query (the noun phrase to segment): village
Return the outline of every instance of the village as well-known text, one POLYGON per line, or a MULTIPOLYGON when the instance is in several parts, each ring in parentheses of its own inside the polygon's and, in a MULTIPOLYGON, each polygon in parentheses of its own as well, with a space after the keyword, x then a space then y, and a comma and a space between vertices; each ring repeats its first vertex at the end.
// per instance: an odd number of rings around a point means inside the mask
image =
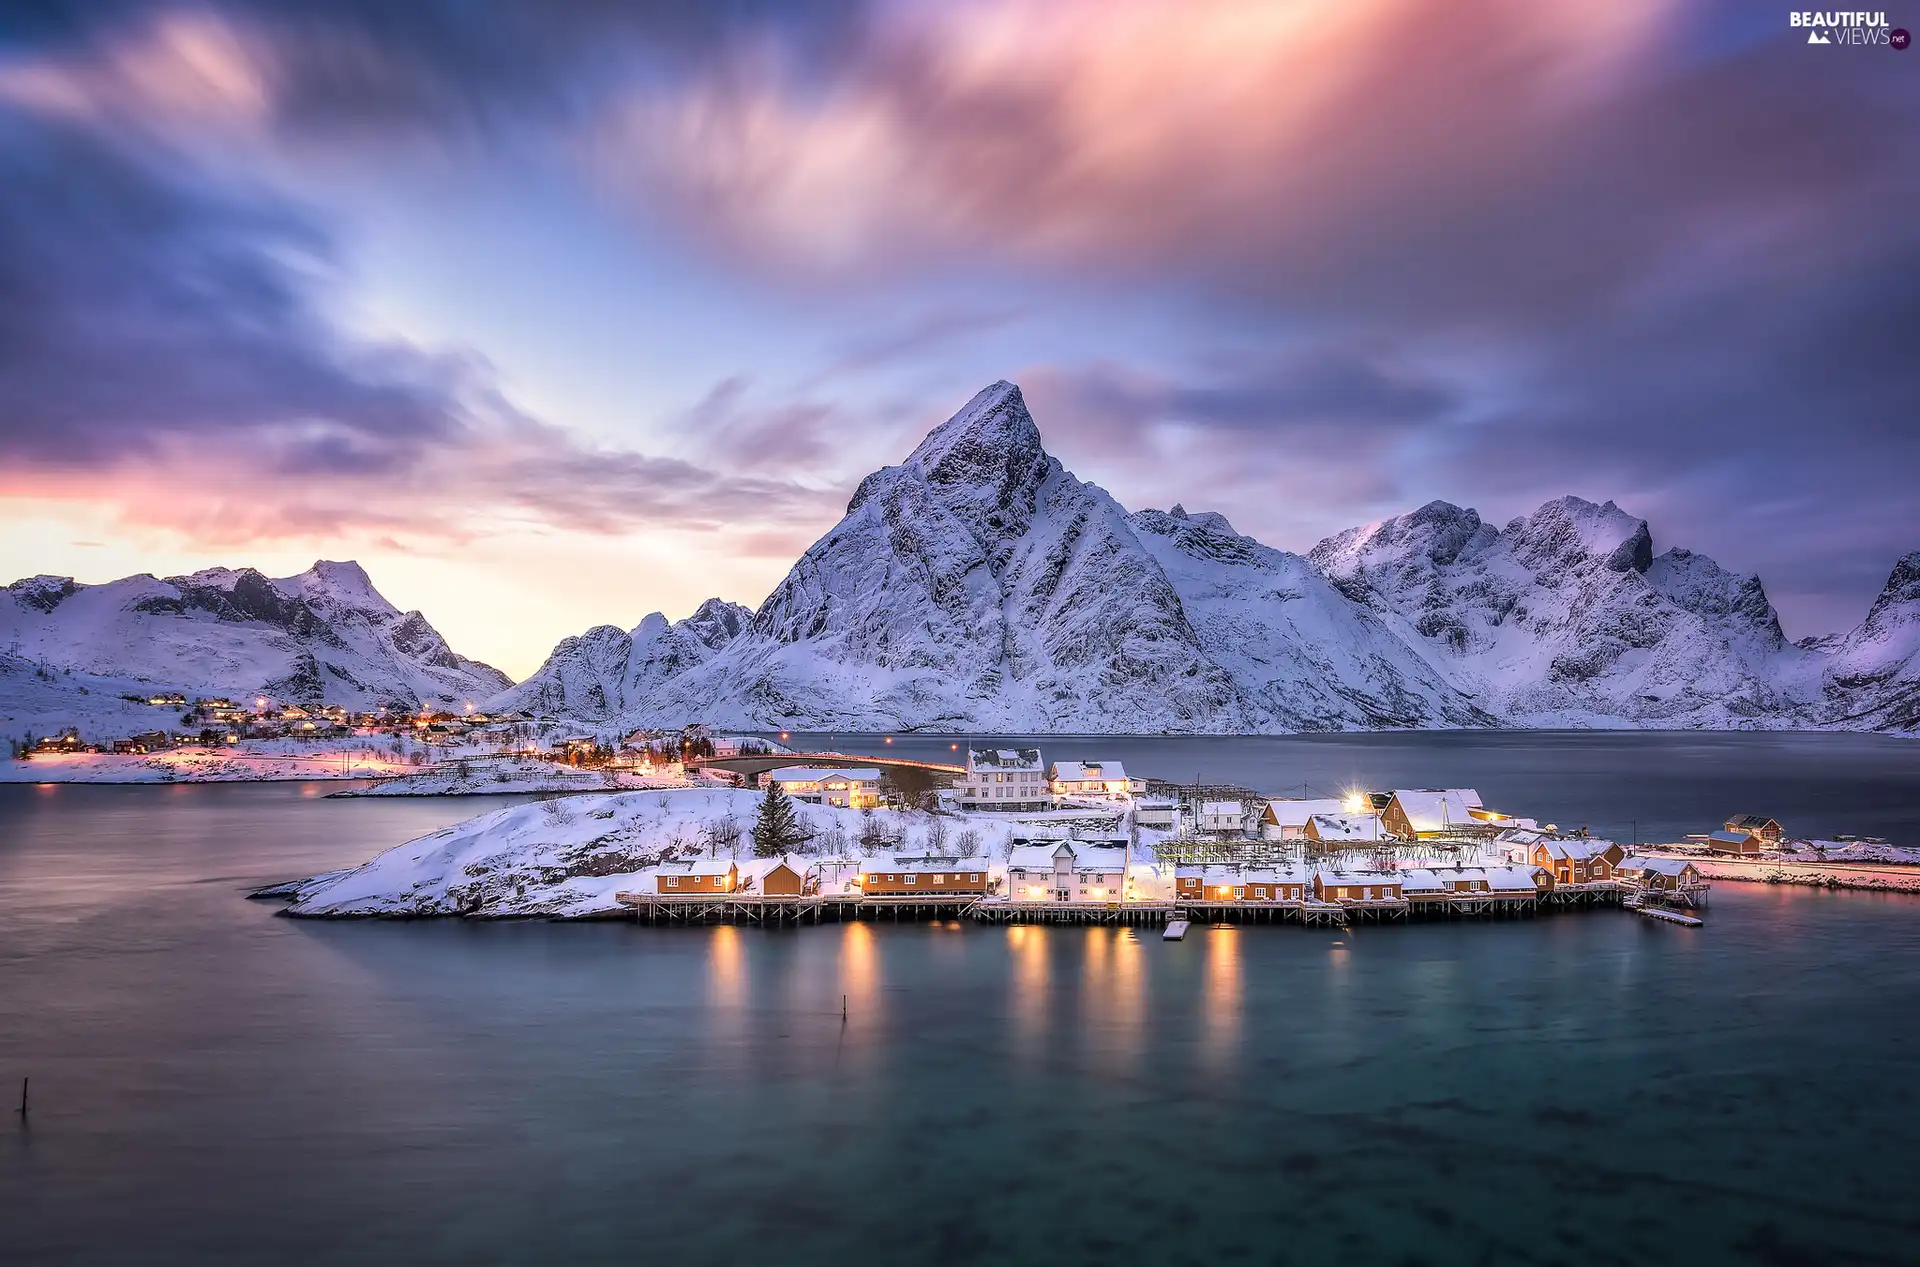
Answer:
MULTIPOLYGON (((1357 921, 1533 915, 1547 911, 1624 907, 1695 925, 1711 886, 1693 861, 1633 851, 1615 842, 1489 808, 1474 788, 1349 790, 1335 797, 1272 797, 1216 786, 1179 785, 1133 775, 1118 760, 1045 760, 1039 748, 969 748, 961 765, 935 767, 952 782, 923 796, 923 806, 949 818, 914 853, 870 837, 861 852, 755 839, 750 857, 739 838, 650 868, 617 901, 645 921, 778 923, 865 918, 968 918, 990 922, 1161 923, 1176 937, 1192 920, 1345 925, 1357 921), (1005 825, 1003 848, 983 849, 982 822, 1005 825)), ((734 752, 724 745, 695 763, 700 772, 763 788, 768 803, 786 800, 858 811, 900 804, 901 764, 879 758, 872 764, 795 765, 805 754, 734 752)), ((1740 819, 1730 819, 1715 839, 1730 848, 1740 819)), ((1744 838, 1759 841, 1779 824, 1764 819, 1744 838)))

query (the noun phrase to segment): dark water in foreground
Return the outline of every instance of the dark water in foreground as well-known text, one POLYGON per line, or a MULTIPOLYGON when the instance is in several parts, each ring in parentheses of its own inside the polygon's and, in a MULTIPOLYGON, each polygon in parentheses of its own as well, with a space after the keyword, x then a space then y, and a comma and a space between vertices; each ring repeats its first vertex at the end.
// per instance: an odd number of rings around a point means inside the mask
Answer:
POLYGON ((33 1076, 31 1129, 0 1122, 0 1263, 488 1262, 1079 1263, 1910 1263, 1920 1259, 1920 1103, 1914 1058, 1920 1035, 1920 899, 1721 885, 1706 930, 1655 927, 1615 912, 1518 922, 1365 928, 1346 936, 1284 927, 1196 931, 1183 945, 1116 930, 834 926, 785 933, 602 925, 293 922, 238 896, 244 886, 336 865, 488 806, 474 801, 324 801, 299 786, 0 789, 0 1100, 33 1076))

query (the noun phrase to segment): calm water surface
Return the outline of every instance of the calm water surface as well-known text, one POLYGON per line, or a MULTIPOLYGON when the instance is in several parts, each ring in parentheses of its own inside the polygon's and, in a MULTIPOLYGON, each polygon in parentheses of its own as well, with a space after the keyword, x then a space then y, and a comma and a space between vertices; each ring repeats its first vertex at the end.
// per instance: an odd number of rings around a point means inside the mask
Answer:
MULTIPOLYGON (((1655 928, 1621 913, 1333 933, 1287 928, 1198 930, 1181 945, 1124 930, 852 925, 783 932, 600 925, 292 922, 238 895, 246 886, 340 865, 498 802, 321 800, 311 786, 0 789, 0 1088, 33 1075, 31 1126, 0 1123, 0 1263, 724 1262, 1109 1263, 1911 1263, 1920 1258, 1919 1095, 1920 899, 1721 885, 1708 929, 1655 928)), ((1489 755, 1468 782, 1566 791, 1608 776, 1604 752, 1559 771, 1522 749, 1514 772, 1489 755)), ((1914 775, 1872 744, 1840 753, 1893 764, 1847 785, 1855 802, 1914 808, 1914 775)), ((1736 746, 1729 786, 1780 764, 1736 746)), ((1785 816, 1818 811, 1786 783, 1763 808, 1785 816)))

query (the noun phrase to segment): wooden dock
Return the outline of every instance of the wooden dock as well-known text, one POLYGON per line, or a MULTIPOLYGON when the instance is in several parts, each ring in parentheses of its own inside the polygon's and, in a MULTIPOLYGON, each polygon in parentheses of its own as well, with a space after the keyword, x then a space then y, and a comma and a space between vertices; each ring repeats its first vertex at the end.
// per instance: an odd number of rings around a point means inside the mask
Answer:
POLYGON ((770 896, 758 894, 679 895, 621 892, 615 900, 644 923, 696 925, 725 924, 773 926, 849 922, 921 922, 965 919, 992 924, 1159 925, 1182 919, 1198 924, 1295 924, 1305 927, 1344 927, 1355 923, 1468 918, 1519 918, 1560 911, 1622 904, 1624 889, 1609 882, 1559 888, 1533 896, 1480 892, 1337 903, 1316 901, 1237 901, 1025 902, 961 894, 868 897, 857 893, 770 896))

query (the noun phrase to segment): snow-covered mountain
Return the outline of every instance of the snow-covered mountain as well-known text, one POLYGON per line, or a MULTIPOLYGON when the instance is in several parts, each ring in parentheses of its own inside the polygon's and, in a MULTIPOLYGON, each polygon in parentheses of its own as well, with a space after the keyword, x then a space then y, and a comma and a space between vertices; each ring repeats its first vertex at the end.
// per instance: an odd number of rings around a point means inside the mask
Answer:
POLYGON ((1018 388, 1002 381, 981 392, 904 460, 865 479, 841 522, 809 549, 759 610, 720 637, 699 636, 674 657, 640 655, 639 647, 681 626, 597 631, 562 643, 541 672, 499 702, 627 723, 665 725, 698 718, 729 727, 1046 732, 1265 731, 1459 726, 1862 727, 1913 729, 1920 704, 1920 555, 1904 561, 1862 629, 1815 644, 1788 644, 1761 583, 1678 547, 1656 555, 1649 525, 1614 506, 1563 497, 1499 529, 1446 502, 1328 538, 1302 559, 1239 534, 1220 514, 1123 510, 1104 490, 1074 477, 1047 453, 1018 388))
POLYGON ((1169 512, 1147 510, 1129 517, 1139 539, 1172 583, 1209 659, 1231 674, 1246 712, 1264 730, 1435 728, 1494 724, 1496 719, 1463 695, 1373 612, 1350 602, 1306 560, 1237 533, 1224 516, 1212 512, 1190 515, 1177 505, 1169 512))
MULTIPOLYGON (((459 705, 495 695, 511 681, 497 670, 456 654, 420 612, 399 612, 377 592, 359 564, 322 561, 297 576, 273 580, 252 569, 217 568, 163 580, 146 574, 92 586, 64 577, 39 576, 14 583, 0 594, 0 727, 17 731, 20 722, 39 729, 118 712, 117 694, 172 690, 191 696, 268 697, 279 701, 340 703, 350 707, 459 705)), ((108 730, 151 727, 154 717, 136 709, 120 722, 97 722, 108 730)))
POLYGON ((904 461, 865 478, 836 526, 810 547, 756 612, 714 598, 679 623, 653 613, 630 631, 608 624, 564 640, 523 684, 454 654, 419 613, 397 613, 356 565, 324 563, 284 581, 222 568, 162 581, 147 575, 92 587, 54 576, 20 581, 0 594, 0 730, 38 725, 83 697, 130 714, 101 725, 131 731, 152 723, 117 694, 151 689, 366 704, 467 701, 610 729, 701 720, 730 728, 919 729, 1013 733, 1259 732, 1462 726, 1836 727, 1920 731, 1920 552, 1901 560, 1863 623, 1844 635, 1787 643, 1761 582, 1680 547, 1657 554, 1648 524, 1613 505, 1563 497, 1499 528, 1446 501, 1328 538, 1302 558, 1241 535, 1219 514, 1126 509, 1048 454, 1017 386, 999 381, 930 433, 904 461))
POLYGON ((563 639, 533 675, 490 701, 489 708, 505 711, 525 711, 539 717, 564 716, 595 723, 615 719, 644 706, 652 691, 670 679, 708 660, 738 634, 754 616, 749 608, 711 598, 684 620, 670 624, 660 612, 652 613, 630 632, 611 625, 598 626, 581 635, 563 639))
POLYGON ((1308 557, 1353 601, 1378 613, 1450 681, 1489 712, 1517 725, 1639 725, 1693 727, 1814 724, 1819 710, 1819 664, 1805 650, 1787 644, 1758 577, 1732 575, 1704 556, 1675 548, 1655 557, 1649 526, 1615 506, 1565 496, 1497 530, 1471 510, 1436 501, 1414 512, 1339 534, 1317 545, 1308 557))
POLYGON ((1173 586, 1133 531, 1125 511, 1103 490, 1074 478, 1046 451, 1018 388, 1004 381, 985 389, 900 463, 863 480, 841 522, 806 552, 738 636, 707 661, 658 685, 637 712, 645 721, 664 722, 698 716, 719 724, 1074 731, 1237 730, 1260 725, 1246 710, 1230 674, 1209 658, 1173 586))
POLYGON ((1852 727, 1907 731, 1920 730, 1920 550, 1899 559, 1863 623, 1835 643, 1823 666, 1823 686, 1834 709, 1832 721, 1852 727))

